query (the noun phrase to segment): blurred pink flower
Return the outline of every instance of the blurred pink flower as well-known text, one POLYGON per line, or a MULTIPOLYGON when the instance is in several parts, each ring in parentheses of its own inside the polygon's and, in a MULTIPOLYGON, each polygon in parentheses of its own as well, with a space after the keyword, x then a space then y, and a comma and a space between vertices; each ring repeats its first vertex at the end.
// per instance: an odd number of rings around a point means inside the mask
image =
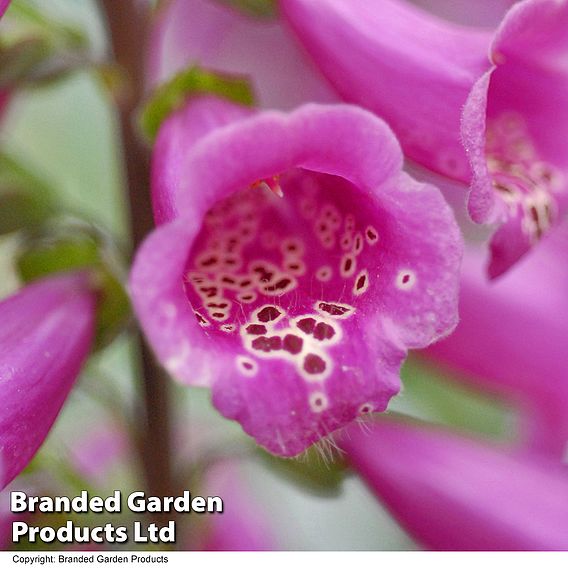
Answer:
POLYGON ((488 444, 430 428, 383 420, 370 424, 370 432, 353 426, 343 438, 341 444, 351 464, 409 533, 426 548, 437 550, 568 550, 568 469, 556 462, 516 455, 488 444))
POLYGON ((115 423, 112 418, 109 418, 95 430, 87 431, 80 441, 71 448, 70 459, 78 473, 92 484, 100 486, 110 478, 114 468, 121 464, 133 463, 134 457, 134 449, 130 445, 127 431, 115 423))
POLYGON ((363 105, 385 118, 399 137, 408 157, 437 172, 471 184, 469 211, 473 221, 499 225, 492 239, 489 275, 494 278, 505 272, 539 241, 565 214, 568 207, 568 157, 562 135, 568 130, 568 0, 526 0, 512 7, 495 33, 444 21, 402 0, 384 0, 372 2, 365 0, 280 0, 283 14, 321 69, 345 100, 363 105))
POLYGON ((289 109, 305 102, 335 102, 338 98, 318 70, 297 45, 290 33, 278 20, 254 18, 216 0, 173 0, 158 16, 153 29, 148 52, 148 82, 152 88, 169 79, 176 73, 196 64, 202 67, 219 72, 249 76, 259 106, 289 109))
POLYGON ((568 265, 566 261, 568 253, 568 231, 565 227, 560 229, 530 257, 496 283, 487 283, 483 274, 483 255, 481 250, 472 246, 467 247, 463 265, 460 292, 460 321, 454 334, 423 352, 428 356, 458 371, 458 375, 484 388, 503 394, 519 404, 526 411, 522 425, 527 430, 520 434, 532 449, 562 454, 568 440, 568 371, 566 367, 566 338, 568 334, 568 265))
POLYGON ((262 551, 277 550, 276 539, 271 528, 270 516, 257 502, 252 492, 243 479, 235 462, 225 460, 211 466, 206 473, 202 494, 219 496, 223 499, 225 507, 223 514, 210 516, 206 529, 200 536, 199 549, 206 551, 262 551))
POLYGON ((163 124, 154 150, 153 197, 159 226, 138 251, 130 281, 132 299, 143 328, 163 365, 183 383, 211 387, 214 405, 227 418, 235 419, 261 445, 277 455, 292 456, 364 413, 384 410, 390 398, 399 391, 399 368, 408 348, 422 348, 450 332, 456 324, 457 279, 463 243, 451 211, 435 187, 418 183, 401 171, 402 153, 391 131, 375 116, 356 107, 307 105, 289 114, 253 111, 207 97, 192 100, 163 124))
POLYGON ((477 0, 473 2, 470 0, 409 0, 414 4, 423 8, 431 12, 444 19, 452 21, 462 25, 484 27, 496 27, 506 12, 517 0, 477 0))
POLYGON ((1 18, 7 9, 10 3, 10 0, 0 0, 0 18, 1 18))
POLYGON ((95 311, 95 298, 85 274, 78 273, 51 277, 31 284, 12 296, 0 302, 0 387, 2 394, 0 405, 0 487, 4 487, 27 465, 43 442, 58 414, 89 352, 93 335, 95 311))

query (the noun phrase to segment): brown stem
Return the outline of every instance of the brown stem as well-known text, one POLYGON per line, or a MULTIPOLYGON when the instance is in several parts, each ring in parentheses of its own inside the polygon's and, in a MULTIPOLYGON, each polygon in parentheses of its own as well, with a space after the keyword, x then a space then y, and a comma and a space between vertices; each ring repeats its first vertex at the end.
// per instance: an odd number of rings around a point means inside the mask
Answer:
MULTIPOLYGON (((120 99, 119 116, 130 210, 132 239, 136 249, 153 227, 150 187, 149 151, 138 135, 134 122, 135 112, 144 96, 144 75, 143 71, 145 47, 150 16, 148 3, 137 0, 100 0, 106 15, 116 62, 125 74, 127 82, 127 96, 120 99)), ((139 366, 143 389, 144 403, 143 419, 140 426, 140 449, 149 494, 162 497, 176 494, 172 475, 171 448, 170 400, 167 378, 158 366, 144 339, 140 336, 140 359, 139 366)))

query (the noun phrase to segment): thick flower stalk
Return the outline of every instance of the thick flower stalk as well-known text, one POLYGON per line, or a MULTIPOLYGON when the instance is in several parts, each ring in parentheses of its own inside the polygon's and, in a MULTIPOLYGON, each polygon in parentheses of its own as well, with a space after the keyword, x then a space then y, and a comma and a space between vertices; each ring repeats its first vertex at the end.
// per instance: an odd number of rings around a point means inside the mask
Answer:
POLYGON ((29 285, 14 295, 0 302, 0 387, 2 394, 0 400, 0 487, 5 487, 29 462, 43 442, 69 393, 89 352, 93 335, 95 312, 95 297, 86 274, 79 273, 47 278, 29 285))
POLYGON ((462 240, 452 214, 436 187, 418 183, 401 171, 402 152, 387 125, 366 111, 348 106, 304 106, 291 113, 253 112, 217 99, 192 99, 163 125, 154 150, 153 185, 156 220, 162 224, 141 247, 134 264, 130 285, 135 308, 146 334, 165 367, 183 383, 212 387, 213 403, 224 416, 236 420, 261 445, 277 455, 292 456, 363 414, 383 410, 400 387, 399 368, 408 348, 421 348, 450 332, 457 322, 456 299, 462 240))
POLYGON ((568 550, 568 469, 557 463, 513 454, 488 444, 429 428, 388 421, 380 421, 371 425, 367 433, 358 428, 351 428, 341 443, 349 461, 398 520, 417 541, 429 549, 440 550, 568 550))
POLYGON ((385 119, 397 134, 408 157, 433 170, 471 185, 469 212, 475 222, 499 225, 491 242, 490 277, 496 277, 505 272, 539 241, 565 215, 568 204, 568 157, 562 135, 568 130, 568 72, 565 63, 568 52, 568 2, 564 0, 524 0, 510 10, 495 33, 446 22, 401 0, 385 0, 370 2, 363 0, 280 0, 283 14, 316 62, 344 99, 367 107, 385 119))
POLYGON ((499 393, 517 404, 523 411, 520 438, 530 449, 562 456, 568 439, 568 372, 566 368, 566 338, 568 334, 568 294, 568 266, 565 260, 568 253, 568 231, 565 226, 554 233, 532 256, 496 283, 488 283, 483 274, 483 252, 478 248, 468 247, 464 258, 460 290, 460 321, 454 333, 425 351, 426 355, 457 372, 456 375, 484 389, 499 393))

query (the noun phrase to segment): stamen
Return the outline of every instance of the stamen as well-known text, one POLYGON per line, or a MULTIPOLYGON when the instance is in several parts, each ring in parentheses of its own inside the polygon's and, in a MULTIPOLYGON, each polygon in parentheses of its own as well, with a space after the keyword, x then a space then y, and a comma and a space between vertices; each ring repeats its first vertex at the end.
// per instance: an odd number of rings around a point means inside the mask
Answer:
POLYGON ((253 188, 260 188, 265 189, 270 191, 280 198, 284 198, 284 194, 279 182, 279 176, 274 176, 274 177, 261 180, 255 182, 250 186, 253 188))

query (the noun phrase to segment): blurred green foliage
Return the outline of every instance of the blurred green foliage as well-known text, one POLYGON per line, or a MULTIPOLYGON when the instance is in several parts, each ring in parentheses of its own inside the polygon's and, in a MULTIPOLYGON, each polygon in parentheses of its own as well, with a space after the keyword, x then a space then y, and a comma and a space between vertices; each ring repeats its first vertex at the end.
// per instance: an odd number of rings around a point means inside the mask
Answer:
POLYGON ((92 273, 94 284, 99 293, 97 308, 96 333, 96 345, 99 349, 111 342, 130 320, 130 307, 129 300, 119 275, 120 268, 110 245, 96 230, 81 223, 72 222, 67 224, 59 224, 51 223, 29 235, 21 246, 17 260, 17 266, 23 282, 29 282, 55 273, 73 270, 86 269, 92 273))
POLYGON ((276 0, 220 0, 220 1, 231 5, 240 10, 247 13, 252 16, 256 17, 271 18, 276 16, 277 4, 276 0))
POLYGON ((244 78, 217 73, 203 69, 198 66, 193 66, 178 73, 169 81, 158 88, 143 108, 140 117, 140 124, 143 131, 150 140, 154 140, 162 123, 171 113, 180 108, 187 99, 192 96, 210 94, 226 98, 234 102, 244 105, 252 105, 255 99, 248 81, 244 78))

